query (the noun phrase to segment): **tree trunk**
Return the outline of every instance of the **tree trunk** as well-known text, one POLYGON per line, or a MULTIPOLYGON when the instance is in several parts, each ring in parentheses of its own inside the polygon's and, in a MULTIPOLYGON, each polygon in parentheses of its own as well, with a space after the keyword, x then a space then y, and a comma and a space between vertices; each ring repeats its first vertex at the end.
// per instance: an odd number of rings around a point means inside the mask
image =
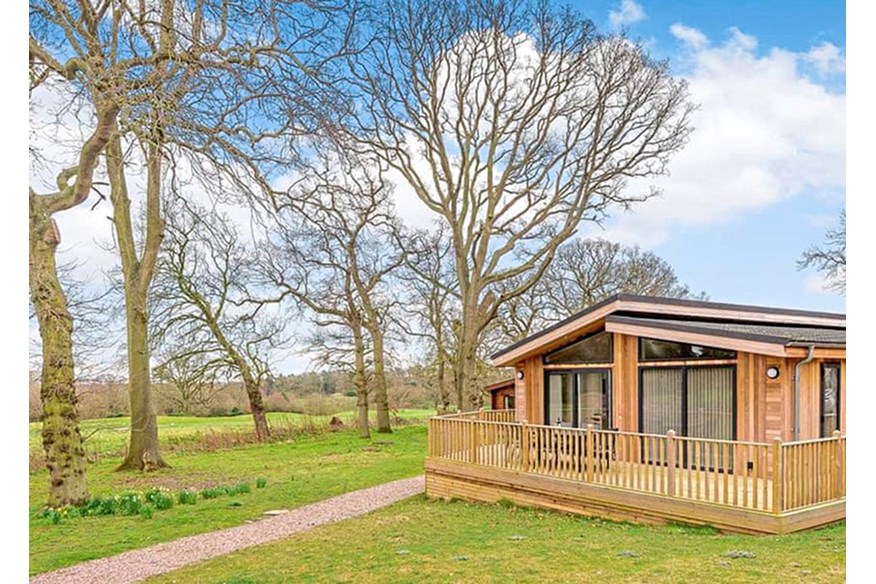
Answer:
POLYGON ((251 412, 255 427, 256 438, 258 442, 265 442, 270 434, 267 422, 263 399, 259 385, 257 381, 249 376, 244 379, 244 385, 249 401, 251 412))
POLYGON ((384 352, 383 333, 376 326, 371 330, 373 343, 375 394, 375 403, 377 414, 377 433, 391 433, 392 431, 389 412, 387 386, 384 362, 384 352))
POLYGON ((131 429, 130 442, 126 456, 117 470, 154 470, 168 466, 159 453, 157 417, 155 412, 150 384, 150 356, 148 342, 148 323, 146 294, 142 293, 136 281, 131 282, 133 274, 125 274, 126 286, 127 353, 129 368, 129 392, 131 416, 131 429))
POLYGON ((49 475, 49 495, 47 503, 52 507, 83 504, 89 498, 85 471, 86 465, 76 409, 77 399, 75 392, 72 341, 73 322, 67 306, 67 301, 56 272, 55 253, 59 240, 54 222, 31 203, 30 268, 29 275, 31 299, 35 309, 42 341, 42 364, 40 393, 42 406, 42 439, 49 475))
POLYGON ((476 317, 477 302, 472 301, 469 306, 463 308, 463 315, 456 353, 456 362, 454 366, 454 380, 459 410, 468 411, 476 408, 476 401, 479 391, 477 379, 477 350, 478 340, 476 317))
POLYGON ((358 421, 359 434, 361 438, 370 438, 368 402, 368 392, 367 381, 365 373, 365 346, 362 331, 358 326, 354 325, 353 330, 355 356, 354 385, 357 395, 358 421))

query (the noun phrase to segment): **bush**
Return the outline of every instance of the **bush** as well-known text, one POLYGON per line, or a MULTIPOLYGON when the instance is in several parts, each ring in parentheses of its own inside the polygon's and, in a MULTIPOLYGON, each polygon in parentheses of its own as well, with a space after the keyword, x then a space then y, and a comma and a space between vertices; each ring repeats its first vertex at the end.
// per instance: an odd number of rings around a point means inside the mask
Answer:
POLYGON ((168 491, 156 488, 154 488, 147 491, 144 497, 147 502, 153 504, 157 510, 165 510, 170 508, 173 506, 174 502, 173 498, 168 491))
POLYGON ((259 489, 265 488, 267 483, 267 479, 264 477, 258 477, 256 480, 256 488, 259 489))
POLYGON ((180 504, 191 505, 196 504, 197 500, 197 492, 187 490, 183 489, 177 493, 177 502, 180 504))

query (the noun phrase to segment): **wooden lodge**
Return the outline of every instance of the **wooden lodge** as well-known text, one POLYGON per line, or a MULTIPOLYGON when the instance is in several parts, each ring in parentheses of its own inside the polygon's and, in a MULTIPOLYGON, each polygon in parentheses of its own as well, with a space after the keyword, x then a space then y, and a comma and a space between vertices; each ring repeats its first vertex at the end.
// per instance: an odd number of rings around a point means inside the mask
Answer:
POLYGON ((503 498, 522 504, 635 521, 710 524, 724 530, 757 533, 786 533, 833 522, 845 518, 845 315, 838 314, 625 295, 617 295, 492 355, 495 366, 515 368, 513 397, 504 397, 493 409, 431 418, 425 485, 428 495, 494 502, 503 498))

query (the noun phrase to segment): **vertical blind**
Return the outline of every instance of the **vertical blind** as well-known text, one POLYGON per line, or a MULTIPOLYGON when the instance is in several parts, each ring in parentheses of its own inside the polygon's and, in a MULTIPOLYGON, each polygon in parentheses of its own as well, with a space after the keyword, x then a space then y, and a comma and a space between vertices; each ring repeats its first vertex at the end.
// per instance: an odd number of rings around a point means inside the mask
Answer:
MULTIPOLYGON (((700 367, 662 368, 646 368, 642 370, 642 432, 647 433, 664 434, 674 429, 677 435, 691 437, 730 440, 734 439, 734 370, 732 366, 704 366, 700 367)), ((724 461, 707 460, 702 452, 699 464, 720 468, 725 465, 724 461)), ((733 453, 731 447, 726 465, 732 469, 733 453)))
POLYGON ((725 440, 732 440, 734 435, 733 422, 733 369, 729 367, 705 367, 687 369, 687 436, 725 440))
POLYGON ((839 429, 838 416, 839 406, 839 365, 833 364, 824 364, 822 371, 822 404, 821 437, 830 437, 834 431, 839 429))
POLYGON ((683 369, 649 368, 642 371, 642 402, 641 407, 642 417, 641 424, 643 433, 664 434, 673 429, 678 433, 682 433, 682 409, 683 369))

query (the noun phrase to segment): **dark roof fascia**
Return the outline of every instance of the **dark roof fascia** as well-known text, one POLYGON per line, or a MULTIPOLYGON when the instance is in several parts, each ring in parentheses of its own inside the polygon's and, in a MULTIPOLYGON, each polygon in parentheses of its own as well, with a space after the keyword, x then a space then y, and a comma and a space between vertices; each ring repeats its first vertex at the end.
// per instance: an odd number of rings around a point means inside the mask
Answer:
POLYGON ((736 310, 779 315, 811 317, 816 318, 840 318, 845 320, 846 315, 841 313, 818 312, 799 309, 794 309, 716 302, 697 300, 676 299, 663 297, 653 297, 640 295, 620 294, 613 297, 617 300, 692 307, 717 309, 722 310, 736 310))
POLYGON ((748 333, 703 327, 698 327, 694 325, 682 325, 672 321, 656 322, 652 320, 645 322, 638 318, 615 315, 607 315, 605 321, 622 324, 629 324, 680 332, 687 332, 725 338, 732 338, 774 344, 784 346, 816 346, 845 347, 845 344, 833 343, 824 343, 800 341, 788 341, 785 337, 748 333))

